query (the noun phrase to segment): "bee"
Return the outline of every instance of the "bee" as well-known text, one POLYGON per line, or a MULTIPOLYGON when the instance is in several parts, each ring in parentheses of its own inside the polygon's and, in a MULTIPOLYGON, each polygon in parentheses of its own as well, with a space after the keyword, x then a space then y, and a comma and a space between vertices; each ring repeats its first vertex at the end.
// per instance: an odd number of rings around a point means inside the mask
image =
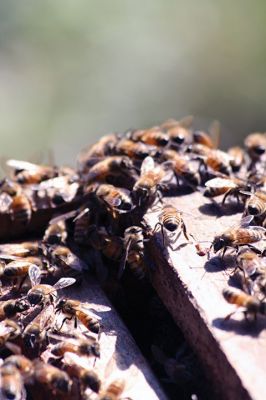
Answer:
POLYGON ((118 176, 123 175, 128 176, 134 168, 133 164, 130 158, 126 156, 111 156, 104 159, 98 162, 92 166, 87 174, 83 177, 85 182, 88 184, 101 181, 106 181, 107 177, 112 176, 118 176))
POLYGON ((58 176, 59 170, 55 167, 49 166, 39 165, 24 161, 11 159, 6 162, 8 167, 12 168, 14 171, 14 175, 15 181, 21 184, 37 184, 41 182, 58 176))
POLYGON ((69 176, 59 176, 43 181, 39 184, 31 185, 31 190, 35 192, 35 196, 37 197, 37 203, 39 204, 43 203, 48 207, 52 207, 59 206, 65 203, 71 202, 81 191, 79 182, 77 176, 69 176))
POLYGON ((14 365, 6 364, 8 365, 3 364, 0 369, 0 398, 3 400, 11 400, 9 399, 18 400, 26 400, 26 393, 24 385, 22 376, 18 369, 14 365))
POLYGON ((211 247, 213 247, 215 253, 222 249, 223 249, 222 257, 223 257, 228 247, 234 248, 238 251, 239 246, 247 245, 258 242, 261 240, 265 240, 265 228, 258 226, 249 226, 249 222, 253 219, 249 216, 242 219, 240 223, 240 226, 234 227, 228 229, 223 233, 215 237, 211 247))
POLYGON ((0 324, 0 347, 4 346, 8 341, 16 339, 17 337, 21 335, 21 330, 22 332, 20 325, 14 321, 10 319, 4 319, 0 324))
POLYGON ((8 254, 17 257, 36 256, 40 254, 41 253, 41 249, 39 243, 40 242, 34 241, 30 242, 24 242, 16 244, 4 244, 0 245, 0 257, 2 253, 3 254, 8 254))
POLYGON ((4 360, 3 366, 11 366, 16 368, 20 373, 22 377, 24 382, 29 380, 32 376, 34 371, 33 370, 33 365, 32 361, 23 355, 11 355, 4 360))
POLYGON ((246 203, 246 207, 245 207, 248 214, 255 216, 261 216, 265 214, 266 212, 266 192, 259 190, 258 189, 255 193, 251 194, 249 198, 246 203))
MULTIPOLYGON (((245 293, 245 292, 238 290, 229 288, 223 290, 223 295, 226 301, 231 304, 235 304, 237 307, 241 307, 245 308, 245 309, 244 313, 246 317, 249 314, 253 314, 255 319, 258 313, 264 315, 266 314, 266 304, 265 302, 261 302, 255 297, 245 293)), ((236 311, 235 311, 231 313, 224 319, 229 319, 232 315, 236 313, 236 311)))
POLYGON ((149 145, 156 146, 165 146, 168 144, 169 140, 169 136, 165 133, 158 127, 154 127, 146 130, 138 130, 131 132, 130 137, 133 141, 138 142, 142 142, 149 145))
POLYGON ((66 320, 70 320, 74 319, 75 329, 77 326, 77 321, 81 322, 88 330, 94 333, 99 334, 100 328, 99 318, 97 317, 89 311, 87 305, 77 300, 74 300, 63 298, 58 301, 56 305, 56 312, 61 312, 66 315, 63 321, 60 329, 61 329, 66 320))
POLYGON ((204 192, 204 196, 209 198, 213 198, 222 195, 224 195, 222 202, 223 205, 229 196, 233 196, 236 197, 238 203, 240 203, 240 199, 246 198, 243 191, 248 189, 247 183, 241 180, 236 178, 222 177, 217 177, 207 181, 205 184, 206 188, 204 192))
POLYGON ((122 378, 118 378, 109 383, 105 389, 101 391, 99 396, 97 400, 120 400, 122 395, 126 388, 126 381, 122 378))
POLYGON ((33 265, 29 269, 29 276, 31 281, 32 287, 27 294, 27 299, 31 305, 39 305, 43 306, 48 303, 53 303, 57 295, 57 291, 67 287, 75 283, 77 279, 73 278, 62 278, 57 281, 53 286, 46 284, 40 284, 41 280, 41 271, 37 266, 33 265))
POLYGON ((158 218, 159 220, 156 224, 154 228, 154 233, 160 226, 163 239, 163 244, 165 247, 165 236, 164 232, 165 230, 170 234, 168 235, 169 241, 168 246, 174 251, 172 244, 178 239, 182 231, 187 240, 189 241, 189 239, 186 226, 183 219, 181 212, 171 205, 164 205, 160 213, 158 218), (173 236, 169 237, 171 233, 175 235, 173 236))
POLYGON ((244 151, 241 147, 237 146, 235 146, 230 148, 229 148, 227 152, 228 154, 231 158, 230 164, 233 172, 238 172, 245 163, 245 155, 244 151))
POLYGON ((170 119, 161 124, 160 128, 164 131, 166 131, 171 141, 179 145, 190 142, 192 138, 191 126, 193 122, 194 117, 190 115, 185 117, 178 121, 174 120, 175 119, 170 119))
POLYGON ((195 166, 191 164, 189 158, 184 155, 181 155, 177 153, 173 150, 168 150, 168 149, 163 152, 163 159, 171 163, 174 174, 177 180, 178 185, 179 183, 180 178, 186 182, 188 184, 193 186, 199 186, 200 184, 200 176, 198 172, 198 170, 195 166))
POLYGON ((109 184, 100 184, 95 191, 95 195, 98 200, 105 205, 110 212, 116 211, 119 213, 125 213, 129 212, 133 209, 133 205, 132 200, 130 196, 130 192, 127 189, 119 188, 109 184))
POLYGON ((58 357, 63 357, 66 352, 73 353, 79 356, 100 357, 100 346, 98 341, 94 338, 90 336, 86 336, 86 339, 81 338, 71 339, 66 339, 62 340, 62 338, 58 336, 50 335, 50 337, 60 340, 60 342, 52 346, 49 351, 53 356, 58 357))
POLYGON ((141 142, 134 142, 134 141, 127 138, 122 138, 117 144, 115 147, 115 151, 117 154, 121 154, 130 157, 130 159, 135 160, 142 160, 148 156, 157 157, 159 156, 160 152, 160 150, 155 146, 149 145, 145 143, 141 142))
POLYGON ((116 134, 112 133, 111 134, 103 136, 97 143, 81 151, 81 152, 78 156, 78 167, 79 171, 83 173, 87 173, 90 167, 96 163, 100 159, 110 155, 113 149, 116 145, 119 138, 116 134))
POLYGON ((37 359, 33 362, 34 370, 34 376, 35 380, 43 385, 49 389, 54 395, 59 394, 69 394, 72 386, 72 382, 67 373, 54 366, 45 363, 37 359))
POLYGON ((101 385, 101 381, 97 373, 93 369, 89 368, 87 360, 73 353, 68 352, 64 354, 64 365, 69 375, 77 378, 81 384, 83 391, 84 391, 88 388, 97 393, 100 391, 101 385))
POLYGON ((213 121, 209 128, 209 135, 205 132, 201 131, 194 131, 193 134, 193 141, 198 144, 200 144, 210 149, 213 149, 217 148, 218 143, 220 134, 220 123, 217 121, 213 121))
POLYGON ((145 252, 144 242, 148 239, 145 239, 142 227, 138 226, 131 226, 125 230, 123 242, 124 242, 124 254, 122 258, 120 263, 118 277, 120 278, 123 274, 125 267, 126 262, 134 274, 138 279, 144 279, 146 272, 146 267, 144 263, 144 250, 145 252))
POLYGON ((250 133, 246 138, 244 143, 247 150, 249 156, 253 164, 260 160, 265 153, 266 149, 266 134, 264 133, 250 133))
POLYGON ((51 262, 58 266, 60 269, 60 267, 67 270, 68 268, 73 269, 80 272, 86 268, 86 264, 77 256, 66 246, 60 245, 50 246, 49 249, 47 257, 50 258, 51 262))
POLYGON ((113 236, 115 235, 110 236, 109 234, 105 240, 105 244, 102 249, 102 251, 103 255, 107 257, 109 259, 117 261, 120 260, 123 254, 123 239, 118 236, 113 236))
POLYGON ((67 233, 65 221, 61 220, 62 221, 54 222, 50 221, 49 225, 45 231, 43 238, 43 242, 50 244, 58 244, 65 243, 68 235, 67 233))
POLYGON ((6 318, 11 318, 15 317, 17 313, 22 313, 30 308, 29 304, 24 300, 20 299, 16 300, 10 299, 12 300, 0 301, 0 321, 4 320, 6 318))
POLYGON ((138 206, 145 205, 149 205, 153 203, 155 199, 158 194, 158 190, 162 187, 162 182, 166 177, 166 172, 160 165, 156 166, 152 157, 146 157, 143 161, 141 167, 141 172, 139 178, 134 185, 132 193, 133 198, 138 206))
POLYGON ((27 325, 23 331, 22 336, 26 349, 30 348, 30 350, 35 349, 39 352, 43 345, 43 344, 47 338, 47 332, 51 327, 53 323, 54 319, 54 309, 52 305, 50 305, 45 308, 27 325))
POLYGON ((250 276, 254 275, 257 271, 259 271, 262 265, 262 260, 255 251, 254 251, 247 247, 242 247, 244 248, 240 249, 237 255, 237 266, 243 271, 245 275, 250 276))

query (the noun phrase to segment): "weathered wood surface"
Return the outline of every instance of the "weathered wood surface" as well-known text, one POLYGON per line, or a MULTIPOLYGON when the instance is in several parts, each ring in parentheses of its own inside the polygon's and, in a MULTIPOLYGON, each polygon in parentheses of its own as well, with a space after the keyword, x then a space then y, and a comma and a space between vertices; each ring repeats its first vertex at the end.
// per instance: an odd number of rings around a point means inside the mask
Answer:
MULTIPOLYGON (((129 332, 97 283, 92 279, 84 277, 81 286, 65 289, 63 294, 70 298, 77 299, 84 302, 88 302, 93 312, 102 318, 101 322, 103 327, 100 339, 101 357, 96 362, 95 369, 103 372, 102 376, 104 375, 104 371, 107 364, 111 365, 114 369, 114 373, 113 377, 116 378, 120 376, 127 381, 126 390, 122 397, 129 397, 133 400, 145 399, 146 400, 165 400, 167 399, 156 379, 129 332), (113 357, 116 362, 110 361, 113 357)), ((104 383, 108 383, 112 378, 112 370, 108 372, 108 376, 104 378, 104 383)))
MULTIPOLYGON (((155 271, 152 275, 152 282, 159 295, 204 365, 207 376, 214 384, 217 398, 229 400, 250 399, 262 400, 266 398, 265 372, 266 358, 266 318, 258 317, 258 321, 247 323, 244 319, 242 313, 238 313, 228 321, 224 321, 224 317, 235 308, 223 299, 222 289, 228 285, 229 275, 233 268, 228 267, 227 261, 232 263, 232 257, 225 257, 223 264, 218 256, 208 262, 206 257, 197 256, 194 246, 190 244, 176 251, 163 247, 161 234, 159 232, 149 244, 149 252, 156 265, 155 271)), ((227 215, 219 217, 214 212, 218 209, 205 205, 210 202, 199 193, 195 193, 173 198, 165 198, 163 202, 173 204, 180 210, 189 213, 183 215, 188 231, 194 235, 198 240, 212 241, 215 235, 222 232, 229 227, 240 221, 242 215, 230 206, 226 207, 227 215)), ((158 220, 158 212, 147 214, 147 221, 153 227, 158 220)), ((176 245, 186 242, 182 234, 176 245)), ((206 242, 203 246, 209 246, 206 242)))

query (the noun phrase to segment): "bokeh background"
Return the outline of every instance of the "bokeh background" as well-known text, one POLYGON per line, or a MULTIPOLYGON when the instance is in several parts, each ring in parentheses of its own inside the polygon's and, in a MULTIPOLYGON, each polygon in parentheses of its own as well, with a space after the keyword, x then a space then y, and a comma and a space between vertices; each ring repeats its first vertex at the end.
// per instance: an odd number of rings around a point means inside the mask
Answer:
POLYGON ((248 132, 266 130, 266 46, 265 1, 227 0, 218 1, 210 0, 136 0, 132 1, 122 0, 34 0, 20 1, 10 0, 0 2, 0 144, 2 157, 23 158, 33 161, 42 161, 51 149, 57 162, 74 164, 76 154, 81 147, 96 140, 100 136, 111 131, 124 131, 128 128, 149 126, 171 117, 179 118, 188 114, 196 115, 198 126, 206 127, 214 117, 222 122, 222 146, 239 143, 248 132))

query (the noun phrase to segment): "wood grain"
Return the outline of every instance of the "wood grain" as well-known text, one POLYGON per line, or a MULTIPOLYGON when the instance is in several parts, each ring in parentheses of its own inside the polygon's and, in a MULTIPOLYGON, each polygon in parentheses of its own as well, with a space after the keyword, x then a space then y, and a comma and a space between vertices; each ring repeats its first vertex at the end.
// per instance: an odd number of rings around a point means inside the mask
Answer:
MULTIPOLYGON (((214 257, 208 262, 206 257, 201 257, 196 254, 194 245, 190 244, 175 251, 162 246, 162 236, 158 232, 148 245, 150 256, 156 264, 156 269, 152 276, 152 282, 159 295, 177 323, 181 328, 186 338, 201 360, 207 376, 213 382, 216 398, 229 400, 250 399, 262 400, 266 398, 265 371, 266 349, 266 318, 259 317, 257 322, 245 322, 242 313, 238 313, 228 321, 224 321, 224 317, 235 307, 226 303, 222 296, 222 289, 230 283, 230 273, 234 259, 232 255, 225 258, 223 263, 219 257, 214 257)), ((165 198, 163 202, 175 205, 178 209, 188 213, 183 215, 188 231, 201 241, 212 241, 215 235, 240 221, 241 217, 240 210, 235 207, 225 206, 225 215, 220 215, 216 206, 208 205, 208 201, 199 192, 174 198, 165 198)), ((149 224, 153 227, 158 220, 158 213, 149 213, 146 218, 149 224)), ((180 235, 177 245, 185 242, 184 236, 180 235)), ((202 245, 209 246, 210 242, 202 245)))

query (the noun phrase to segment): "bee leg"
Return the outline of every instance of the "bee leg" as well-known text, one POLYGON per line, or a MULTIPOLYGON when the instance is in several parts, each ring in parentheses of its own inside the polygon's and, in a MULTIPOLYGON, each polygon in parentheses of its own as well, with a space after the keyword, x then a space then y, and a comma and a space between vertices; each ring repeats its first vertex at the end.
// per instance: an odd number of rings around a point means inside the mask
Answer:
POLYGON ((234 315, 238 310, 237 308, 236 310, 228 314, 224 319, 224 321, 226 321, 230 319, 232 315, 234 315))
POLYGON ((76 316, 74 319, 74 328, 77 329, 77 321, 78 323, 76 316))
POLYGON ((23 277, 22 276, 20 283, 18 285, 18 290, 20 290, 21 289, 23 284, 25 281, 27 277, 27 275, 23 277))
POLYGON ((61 330, 64 324, 68 319, 68 321, 72 320, 72 317, 65 317, 63 320, 63 321, 59 329, 57 330, 60 331, 61 330))
MULTIPOLYGON (((186 226, 184 222, 183 220, 181 228, 186 239, 189 241, 189 239, 186 226)), ((193 238, 193 237, 191 234, 192 238, 193 238)))
POLYGON ((227 247, 223 247, 225 248, 223 249, 221 258, 223 259, 227 250, 227 247))
POLYGON ((225 202, 227 198, 231 195, 231 189, 227 191, 224 196, 221 204, 224 205, 225 205, 225 202))

